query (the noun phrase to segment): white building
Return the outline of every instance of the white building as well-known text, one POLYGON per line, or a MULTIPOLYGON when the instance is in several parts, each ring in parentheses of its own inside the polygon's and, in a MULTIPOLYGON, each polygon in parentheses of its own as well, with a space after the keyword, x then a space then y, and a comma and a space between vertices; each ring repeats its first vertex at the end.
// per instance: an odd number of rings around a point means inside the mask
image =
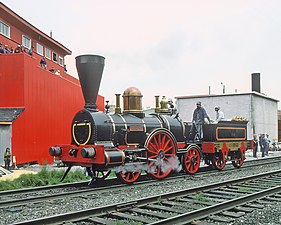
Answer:
POLYGON ((249 120, 248 125, 248 139, 252 139, 254 133, 259 134, 263 133, 268 134, 270 139, 278 139, 278 100, 271 98, 254 91, 250 93, 241 93, 217 95, 209 95, 187 96, 176 97, 176 101, 177 109, 180 115, 183 120, 188 122, 192 120, 193 112, 196 106, 196 101, 201 101, 203 106, 206 110, 210 118, 214 120, 215 118, 215 112, 214 107, 219 106, 224 113, 226 120, 230 120, 235 117, 243 117, 249 120))

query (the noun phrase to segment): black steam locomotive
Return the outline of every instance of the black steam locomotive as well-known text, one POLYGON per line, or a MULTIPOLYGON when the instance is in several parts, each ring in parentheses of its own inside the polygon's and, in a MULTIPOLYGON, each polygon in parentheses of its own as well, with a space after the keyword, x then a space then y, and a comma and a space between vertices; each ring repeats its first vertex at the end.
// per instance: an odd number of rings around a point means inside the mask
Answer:
POLYGON ((179 171, 183 169, 190 174, 197 173, 201 161, 208 165, 212 165, 219 170, 223 169, 227 161, 231 160, 234 167, 241 167, 245 159, 245 151, 252 146, 252 142, 247 140, 247 122, 241 121, 228 121, 204 125, 204 139, 199 141, 194 140, 194 134, 190 133, 192 129, 190 124, 182 121, 178 114, 171 113, 167 106, 167 101, 163 100, 159 103, 159 96, 156 96, 156 105, 155 112, 146 116, 142 110, 142 94, 137 88, 131 87, 123 92, 123 110, 121 114, 120 101, 120 94, 116 94, 116 106, 114 114, 97 111, 96 100, 104 66, 104 57, 95 55, 84 55, 76 57, 76 65, 85 101, 85 107, 74 116, 71 127, 72 142, 68 145, 55 146, 49 149, 50 155, 54 156, 68 166, 65 176, 72 166, 81 166, 86 168, 93 181, 106 178, 110 171, 115 171, 118 178, 127 183, 132 183, 138 179, 143 170, 157 179, 162 179, 168 176, 172 170, 179 171))

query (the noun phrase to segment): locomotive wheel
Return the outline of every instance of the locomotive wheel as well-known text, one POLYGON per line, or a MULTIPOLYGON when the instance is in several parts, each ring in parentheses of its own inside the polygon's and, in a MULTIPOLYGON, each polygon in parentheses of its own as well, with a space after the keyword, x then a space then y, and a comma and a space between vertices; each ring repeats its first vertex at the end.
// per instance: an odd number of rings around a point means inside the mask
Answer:
POLYGON ((232 165, 236 168, 239 168, 243 165, 245 158, 243 155, 242 151, 239 149, 236 153, 235 151, 234 157, 232 161, 232 165))
POLYGON ((213 162, 212 162, 215 169, 220 170, 221 170, 225 167, 226 163, 225 155, 221 152, 216 153, 214 155, 213 162))
POLYGON ((197 172, 199 168, 200 164, 200 154, 199 150, 195 147, 192 147, 184 154, 182 164, 184 168, 185 171, 190 174, 193 174, 197 172))
POLYGON ((124 172, 126 173, 120 172, 116 172, 116 174, 117 178, 123 182, 124 183, 132 183, 136 181, 140 176, 141 172, 124 172))
POLYGON ((150 174, 154 177, 158 179, 162 179, 168 176, 171 172, 173 168, 174 160, 176 156, 176 144, 175 139, 169 131, 165 129, 157 129, 150 134, 146 141, 145 145, 148 150, 147 155, 149 162, 148 166, 150 170, 150 174))

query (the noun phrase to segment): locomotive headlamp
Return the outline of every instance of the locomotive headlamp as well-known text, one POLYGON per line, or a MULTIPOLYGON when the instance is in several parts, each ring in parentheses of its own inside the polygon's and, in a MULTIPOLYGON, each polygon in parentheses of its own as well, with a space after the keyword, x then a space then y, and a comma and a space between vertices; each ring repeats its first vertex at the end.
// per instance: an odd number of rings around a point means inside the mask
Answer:
POLYGON ((81 154, 83 158, 94 158, 96 154, 96 150, 92 147, 88 147, 90 148, 82 148, 81 150, 81 154))
POLYGON ((50 147, 49 150, 49 154, 52 156, 60 156, 62 153, 62 149, 58 146, 54 147, 50 147))

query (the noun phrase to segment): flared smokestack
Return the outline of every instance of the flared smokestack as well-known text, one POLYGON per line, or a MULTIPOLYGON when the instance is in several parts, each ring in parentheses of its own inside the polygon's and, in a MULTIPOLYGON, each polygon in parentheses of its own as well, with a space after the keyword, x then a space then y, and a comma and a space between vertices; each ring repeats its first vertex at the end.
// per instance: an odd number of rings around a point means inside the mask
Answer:
POLYGON ((76 66, 78 73, 79 78, 85 102, 85 108, 88 109, 92 110, 97 111, 97 108, 96 101, 98 93, 101 80, 104 67, 104 62, 105 58, 103 56, 95 55, 82 55, 76 57, 76 66))

